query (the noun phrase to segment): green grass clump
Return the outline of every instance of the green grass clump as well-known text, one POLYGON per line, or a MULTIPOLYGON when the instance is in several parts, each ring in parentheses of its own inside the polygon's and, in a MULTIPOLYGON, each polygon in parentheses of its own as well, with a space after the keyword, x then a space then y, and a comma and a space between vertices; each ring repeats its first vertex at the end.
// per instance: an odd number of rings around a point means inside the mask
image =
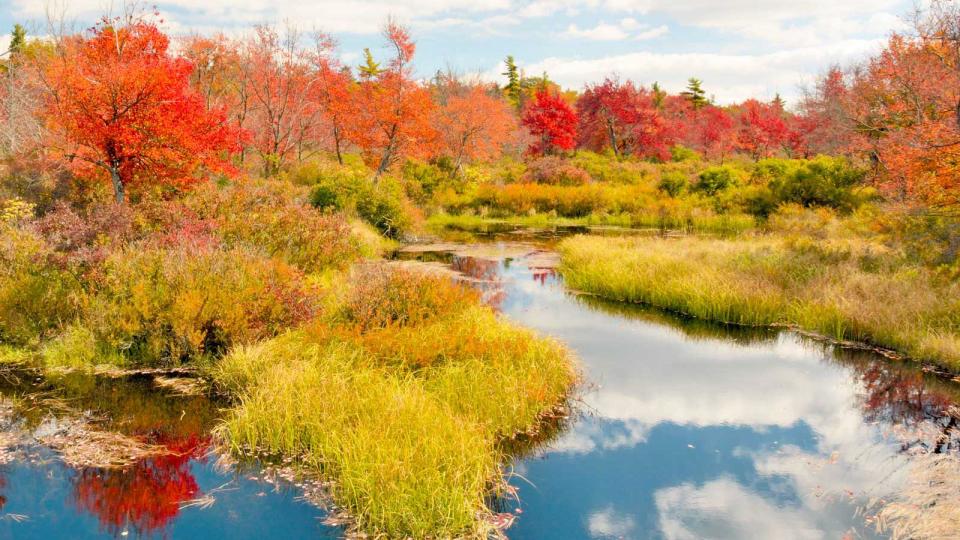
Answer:
POLYGON ((238 400, 219 432, 233 447, 298 457, 333 482, 332 496, 354 519, 357 530, 392 537, 481 537, 488 533, 486 497, 502 483, 502 459, 497 443, 519 432, 535 429, 544 415, 563 402, 577 375, 567 351, 558 344, 516 327, 479 302, 476 296, 443 279, 378 266, 355 273, 348 288, 330 303, 325 314, 307 327, 259 344, 236 348, 214 368, 213 377, 238 400))
POLYGON ((906 259, 887 247, 859 238, 814 239, 807 237, 746 237, 734 240, 699 238, 606 238, 579 236, 561 242, 562 274, 570 287, 611 299, 644 303, 698 317, 728 323, 755 325, 787 324, 835 338, 861 341, 901 351, 912 357, 931 361, 953 370, 960 370, 960 284, 906 259))

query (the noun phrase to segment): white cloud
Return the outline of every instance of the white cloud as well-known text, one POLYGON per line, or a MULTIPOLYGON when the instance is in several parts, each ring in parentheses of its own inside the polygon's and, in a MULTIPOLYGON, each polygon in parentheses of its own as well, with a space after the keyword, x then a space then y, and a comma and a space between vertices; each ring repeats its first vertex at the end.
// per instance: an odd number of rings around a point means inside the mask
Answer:
POLYGON ((660 26, 641 32, 634 36, 634 39, 639 40, 647 40, 652 39, 666 35, 669 31, 669 27, 665 25, 660 25, 660 26))
POLYGON ((835 512, 819 512, 804 506, 782 506, 772 504, 769 500, 754 493, 729 478, 720 478, 699 487, 689 484, 658 490, 654 495, 655 502, 659 515, 659 526, 664 537, 671 540, 691 540, 708 537, 719 538, 774 538, 784 540, 820 540, 828 538, 838 538, 845 530, 849 517, 838 511, 849 512, 850 507, 830 508, 835 512), (840 534, 832 536, 828 531, 840 534))
POLYGON ((665 35, 670 30, 665 24, 652 29, 647 25, 638 22, 632 18, 627 18, 622 20, 616 25, 602 22, 591 28, 581 28, 572 22, 563 33, 562 37, 600 41, 617 41, 632 38, 638 40, 652 39, 665 35), (636 30, 644 30, 638 33, 634 34, 636 30))
POLYGON ((790 101, 799 95, 800 85, 808 83, 828 65, 856 61, 879 49, 882 40, 851 40, 813 47, 806 47, 768 53, 748 54, 641 52, 592 58, 551 57, 523 66, 530 73, 548 72, 552 79, 569 88, 582 88, 585 83, 598 81, 613 73, 647 85, 657 81, 668 90, 674 92, 682 90, 690 76, 702 79, 706 90, 721 103, 730 103, 753 97, 770 100, 777 92, 790 101))
POLYGON ((626 31, 618 26, 602 23, 592 28, 581 29, 575 24, 570 24, 564 34, 566 37, 579 38, 602 41, 621 40, 626 39, 629 35, 626 31))
MULTIPOLYGON (((202 2, 191 0, 160 0, 154 4, 183 27, 206 28, 211 25, 228 26, 248 26, 265 22, 291 21, 303 28, 319 28, 331 32, 368 34, 378 32, 385 17, 392 16, 403 22, 419 21, 446 17, 454 14, 458 17, 474 16, 510 9, 510 0, 491 0, 480 3, 469 0, 410 0, 403 2, 391 2, 387 0, 325 0, 310 2, 297 2, 290 0, 209 0, 202 2)), ((66 6, 68 16, 88 22, 103 14, 109 4, 101 0, 72 0, 66 6)), ((27 20, 42 20, 45 16, 45 3, 34 0, 11 0, 11 12, 15 18, 27 20)))

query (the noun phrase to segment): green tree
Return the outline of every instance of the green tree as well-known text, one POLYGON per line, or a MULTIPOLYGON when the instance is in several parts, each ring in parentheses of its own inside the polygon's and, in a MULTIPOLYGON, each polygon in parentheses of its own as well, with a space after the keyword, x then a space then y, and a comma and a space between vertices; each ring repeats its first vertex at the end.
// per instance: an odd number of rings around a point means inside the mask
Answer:
POLYGON ((521 78, 513 56, 508 54, 505 61, 506 71, 501 74, 507 77, 507 84, 503 87, 508 99, 516 109, 520 107, 522 89, 521 84, 521 78))
POLYGON ((688 83, 687 90, 681 94, 691 103, 694 110, 698 110, 709 104, 709 100, 706 98, 706 94, 702 87, 702 81, 696 78, 689 78, 688 83))
POLYGON ((21 51, 26 44, 26 30, 21 24, 15 24, 11 34, 11 41, 8 49, 11 56, 21 51))
POLYGON ((778 108, 781 112, 785 110, 786 105, 780 94, 776 93, 774 98, 772 102, 773 105, 778 108))
POLYGON ((654 82, 652 86, 652 95, 654 104, 657 109, 662 109, 663 107, 664 101, 667 95, 667 92, 663 90, 660 86, 658 82, 654 82))
POLYGON ((359 68, 360 76, 364 78, 373 78, 380 74, 382 70, 379 63, 374 60, 372 53, 369 48, 364 48, 364 64, 360 65, 359 68))

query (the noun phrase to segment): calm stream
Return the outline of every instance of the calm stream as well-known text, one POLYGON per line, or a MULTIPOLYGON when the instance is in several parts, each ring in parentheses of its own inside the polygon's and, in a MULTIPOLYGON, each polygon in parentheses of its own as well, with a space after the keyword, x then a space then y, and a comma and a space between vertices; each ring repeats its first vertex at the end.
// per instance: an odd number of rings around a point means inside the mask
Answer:
MULTIPOLYGON (((960 401, 960 385, 862 351, 838 349, 786 332, 729 328, 675 317, 644 308, 601 301, 567 292, 553 270, 541 266, 542 255, 524 256, 515 243, 487 242, 480 257, 449 255, 450 248, 407 255, 402 258, 447 262, 479 284, 489 302, 513 320, 564 341, 575 351, 588 378, 568 426, 514 462, 512 482, 520 498, 496 501, 497 510, 516 515, 509 538, 685 538, 830 539, 875 537, 870 502, 895 494, 904 482, 906 457, 913 445, 928 444, 946 424, 946 408, 960 401)), ((71 376, 56 386, 20 378, 0 380, 0 395, 18 405, 4 414, 5 432, 38 434, 59 429, 51 413, 60 402, 107 417, 111 428, 180 450, 177 455, 144 460, 123 470, 105 470, 67 466, 53 451, 35 442, 9 443, 0 461, 0 538, 164 537, 169 538, 339 538, 343 530, 323 523, 325 513, 302 497, 302 489, 254 464, 221 464, 209 451, 209 431, 218 418, 217 404, 204 397, 183 397, 158 387, 147 377, 105 380, 71 376), (36 407, 22 401, 41 390, 36 407)))

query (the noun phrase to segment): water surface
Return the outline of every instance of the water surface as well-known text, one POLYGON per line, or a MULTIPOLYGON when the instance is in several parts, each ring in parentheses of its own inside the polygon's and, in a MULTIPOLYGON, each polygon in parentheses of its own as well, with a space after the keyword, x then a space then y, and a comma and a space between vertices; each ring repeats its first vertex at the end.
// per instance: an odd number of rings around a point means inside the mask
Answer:
MULTIPOLYGON (((501 508, 518 514, 510 538, 698 538, 827 539, 880 537, 873 523, 874 503, 896 494, 905 478, 908 449, 936 443, 936 437, 949 423, 946 409, 960 400, 960 386, 906 365, 892 363, 872 352, 838 348, 784 331, 730 327, 677 317, 646 308, 569 293, 554 270, 528 267, 524 258, 502 260, 453 257, 452 266, 484 281, 488 299, 508 317, 567 343, 578 355, 591 386, 583 391, 579 415, 566 430, 538 450, 514 463, 519 501, 502 501, 501 508)), ((941 443, 956 444, 947 436, 941 443)))

